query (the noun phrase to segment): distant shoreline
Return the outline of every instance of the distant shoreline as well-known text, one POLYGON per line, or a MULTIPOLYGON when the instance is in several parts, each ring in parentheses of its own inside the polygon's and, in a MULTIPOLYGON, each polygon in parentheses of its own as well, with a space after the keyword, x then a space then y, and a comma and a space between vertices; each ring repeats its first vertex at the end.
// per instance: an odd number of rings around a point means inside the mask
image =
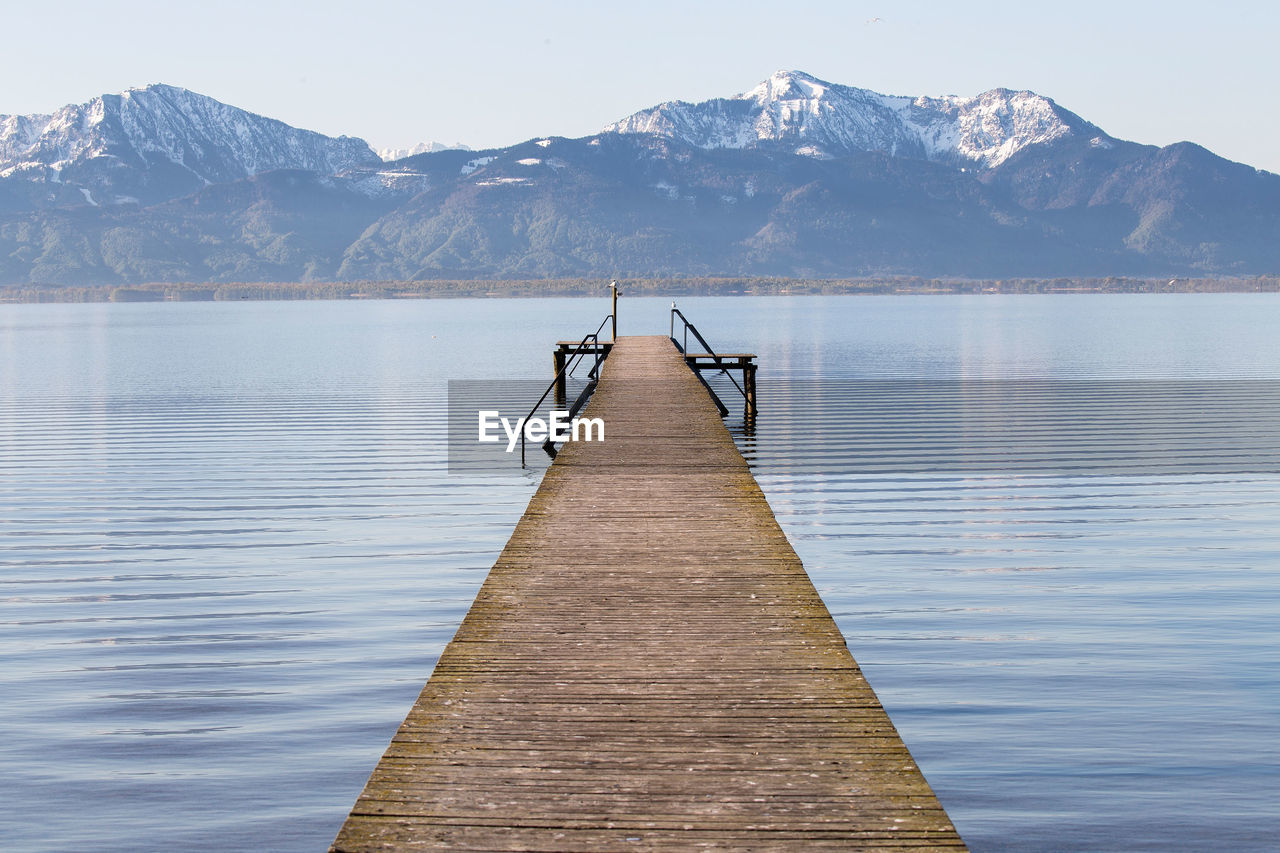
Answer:
MULTIPOLYGON (((846 294, 869 295, 898 294, 942 295, 1083 293, 1280 293, 1280 276, 1245 276, 1237 277, 1171 278, 1112 277, 988 279, 984 280, 907 277, 852 279, 797 279, 736 277, 678 278, 617 278, 623 294, 666 297, 846 294)), ((570 279, 502 280, 471 279, 414 281, 225 283, 221 284, 153 283, 130 285, 0 285, 0 303, 152 302, 455 298, 525 298, 601 296, 609 281, 605 279, 570 279)))

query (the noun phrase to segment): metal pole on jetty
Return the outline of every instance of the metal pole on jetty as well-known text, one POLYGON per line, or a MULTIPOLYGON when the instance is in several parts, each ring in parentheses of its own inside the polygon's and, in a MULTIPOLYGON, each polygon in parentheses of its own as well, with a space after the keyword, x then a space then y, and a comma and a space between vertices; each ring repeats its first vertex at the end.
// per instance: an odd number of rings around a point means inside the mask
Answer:
POLYGON ((613 280, 610 285, 612 292, 612 339, 616 340, 617 336, 617 324, 618 298, 620 294, 617 281, 613 280))

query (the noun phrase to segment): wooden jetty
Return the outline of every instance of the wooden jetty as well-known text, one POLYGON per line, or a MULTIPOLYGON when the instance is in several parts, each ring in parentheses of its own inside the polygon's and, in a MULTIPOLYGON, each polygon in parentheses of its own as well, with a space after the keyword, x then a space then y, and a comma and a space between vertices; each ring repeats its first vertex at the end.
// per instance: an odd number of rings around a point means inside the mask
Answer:
POLYGON ((556 458, 430 679, 369 780, 334 843, 333 851, 448 849, 499 851, 900 849, 964 849, 964 845, 863 676, 698 379, 668 337, 617 338, 586 414, 606 421, 605 442, 569 442, 556 458))

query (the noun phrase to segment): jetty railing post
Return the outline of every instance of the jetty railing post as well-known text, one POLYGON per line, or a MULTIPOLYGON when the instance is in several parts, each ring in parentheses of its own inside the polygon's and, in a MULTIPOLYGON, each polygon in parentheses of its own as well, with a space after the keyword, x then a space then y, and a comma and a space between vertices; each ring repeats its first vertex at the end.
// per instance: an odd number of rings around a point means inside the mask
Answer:
MULTIPOLYGON (((594 391, 594 381, 598 378, 599 368, 602 361, 604 348, 599 339, 599 334, 614 315, 608 315, 601 322, 595 332, 585 335, 576 346, 569 344, 557 347, 563 353, 558 353, 556 359, 557 371, 556 375, 526 416, 520 422, 521 465, 522 469, 526 466, 526 432, 523 426, 537 411, 547 397, 559 388, 564 388, 567 378, 584 355, 593 353, 597 356, 593 368, 592 382, 587 387, 594 391)), ((584 391, 579 400, 583 403, 590 392, 584 391)))
POLYGON ((610 285, 612 292, 612 339, 616 341, 617 335, 617 319, 619 288, 615 279, 610 285))
POLYGON ((745 402, 744 417, 750 429, 756 413, 756 366, 752 360, 754 356, 739 354, 733 360, 735 364, 727 357, 719 354, 713 349, 699 331, 677 307, 674 300, 670 310, 670 333, 672 342, 686 358, 686 362, 712 394, 723 415, 728 413, 701 375, 700 355, 711 357, 716 369, 725 374, 744 398, 745 402), (703 348, 703 353, 692 356, 688 353, 688 338, 690 331, 703 348), (684 346, 674 338, 674 323, 677 315, 682 323, 684 346), (739 384, 732 374, 733 369, 741 370, 743 382, 739 384))

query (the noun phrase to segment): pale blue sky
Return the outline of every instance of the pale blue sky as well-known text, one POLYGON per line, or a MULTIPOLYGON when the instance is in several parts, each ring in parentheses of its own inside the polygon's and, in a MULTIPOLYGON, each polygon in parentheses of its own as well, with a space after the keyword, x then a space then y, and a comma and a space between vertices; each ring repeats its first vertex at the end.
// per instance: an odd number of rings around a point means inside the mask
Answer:
POLYGON ((633 111, 670 99, 696 100, 741 93, 779 68, 800 69, 831 81, 902 95, 974 94, 998 86, 1030 89, 1048 96, 1118 137, 1159 145, 1189 138, 1227 157, 1280 173, 1280 50, 1280 4, 1228 1, 1212 3, 1076 0, 1047 7, 1024 2, 704 2, 654 0, 613 6, 604 2, 489 3, 387 2, 369 4, 238 0, 191 5, 153 0, 73 3, 7 3, 0 24, 0 114, 45 112, 101 94, 158 81, 184 86, 235 105, 324 133, 362 136, 377 148, 431 140, 495 147, 546 134, 581 136, 633 111))

